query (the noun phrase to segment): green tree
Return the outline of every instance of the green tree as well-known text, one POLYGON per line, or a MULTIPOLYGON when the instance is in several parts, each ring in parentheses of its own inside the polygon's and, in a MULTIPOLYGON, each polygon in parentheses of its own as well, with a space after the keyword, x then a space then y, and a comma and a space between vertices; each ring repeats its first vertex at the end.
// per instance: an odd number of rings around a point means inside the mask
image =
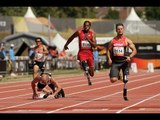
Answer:
POLYGON ((160 7, 146 7, 145 9, 145 13, 147 20, 160 20, 160 7))
POLYGON ((24 16, 25 13, 27 9, 27 7, 0 7, 0 15, 3 16, 24 16))
MULTIPOLYGON (((51 17, 60 18, 68 18, 66 17, 71 18, 94 18, 96 17, 96 13, 94 7, 42 7, 34 6, 36 7, 31 7, 34 14, 38 17, 48 17, 49 13, 51 17)), ((27 7, 0 7, 0 15, 3 16, 24 16, 27 10, 27 7)))
POLYGON ((52 17, 59 18, 95 18, 96 14, 96 13, 93 7, 34 7, 35 11, 37 16, 40 16, 47 17, 49 13, 52 17))
POLYGON ((117 10, 113 10, 110 8, 109 7, 108 14, 103 18, 112 19, 119 19, 119 12, 117 10))

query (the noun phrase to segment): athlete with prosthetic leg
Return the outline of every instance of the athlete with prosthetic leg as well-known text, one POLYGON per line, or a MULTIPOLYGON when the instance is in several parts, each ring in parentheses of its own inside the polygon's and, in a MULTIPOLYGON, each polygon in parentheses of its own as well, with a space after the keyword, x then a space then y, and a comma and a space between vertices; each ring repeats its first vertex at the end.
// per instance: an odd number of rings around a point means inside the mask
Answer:
POLYGON ((107 48, 107 52, 108 64, 111 65, 110 74, 109 73, 110 79, 110 81, 113 83, 117 81, 119 77, 120 73, 120 70, 122 70, 123 76, 123 81, 124 85, 123 94, 124 100, 128 100, 127 95, 127 88, 126 83, 128 82, 129 68, 129 63, 131 60, 131 58, 135 56, 137 52, 135 46, 131 40, 129 39, 123 34, 124 30, 124 25, 122 23, 118 23, 117 25, 116 23, 116 28, 117 36, 112 39, 109 43, 107 48), (129 50, 130 48, 132 52, 130 53, 129 54, 129 50))

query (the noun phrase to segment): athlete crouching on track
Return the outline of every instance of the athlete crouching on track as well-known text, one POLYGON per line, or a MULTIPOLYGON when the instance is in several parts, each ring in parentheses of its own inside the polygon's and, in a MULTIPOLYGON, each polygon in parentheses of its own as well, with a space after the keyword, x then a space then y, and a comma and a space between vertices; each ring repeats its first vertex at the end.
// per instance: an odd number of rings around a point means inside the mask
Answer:
POLYGON ((59 84, 58 82, 54 80, 54 79, 51 75, 50 73, 42 73, 39 75, 36 76, 38 77, 35 77, 31 83, 32 88, 33 92, 33 94, 32 99, 36 99, 40 97, 38 96, 37 92, 40 91, 38 92, 42 91, 46 94, 42 97, 45 98, 46 98, 50 95, 56 98, 63 97, 65 97, 65 94, 63 89, 59 84), (50 91, 46 89, 47 85, 53 90, 50 91))

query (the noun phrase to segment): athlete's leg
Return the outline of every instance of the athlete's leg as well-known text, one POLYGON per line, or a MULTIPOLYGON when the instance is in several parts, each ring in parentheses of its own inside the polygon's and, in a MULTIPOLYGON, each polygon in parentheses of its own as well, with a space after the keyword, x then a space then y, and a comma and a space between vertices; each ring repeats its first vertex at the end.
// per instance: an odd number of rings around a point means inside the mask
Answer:
POLYGON ((89 73, 92 78, 94 75, 94 61, 92 56, 90 56, 87 61, 89 68, 89 73))
POLYGON ((48 94, 52 94, 52 91, 48 90, 47 88, 43 88, 42 92, 43 91, 46 95, 46 92, 48 94))
POLYGON ((79 52, 78 55, 78 61, 79 59, 81 69, 85 71, 86 69, 87 64, 86 60, 86 56, 83 56, 85 55, 81 52, 79 52))
POLYGON ((109 73, 110 77, 110 81, 113 83, 117 81, 118 79, 119 74, 120 70, 120 64, 112 63, 110 71, 110 75, 109 73))
POLYGON ((59 94, 55 95, 56 100, 57 99, 61 97, 65 97, 65 94, 63 88, 57 93, 59 94))
POLYGON ((45 69, 45 64, 46 63, 43 62, 39 63, 39 66, 42 73, 44 73, 45 69))
POLYGON ((39 82, 38 81, 37 87, 37 91, 40 91, 38 92, 43 91, 44 93, 48 93, 48 91, 45 87, 47 86, 43 84, 42 84, 39 82))
POLYGON ((129 69, 128 61, 127 63, 126 61, 122 67, 123 73, 123 82, 126 83, 128 82, 129 69))
POLYGON ((52 89, 51 91, 45 88, 43 88, 43 92, 45 92, 45 96, 44 94, 43 98, 47 98, 47 97, 55 92, 55 86, 52 84, 47 85, 52 89))
POLYGON ((124 70, 120 69, 118 80, 123 81, 123 71, 124 70))
POLYGON ((33 79, 38 75, 39 67, 37 64, 34 64, 33 69, 33 79))
POLYGON ((89 73, 92 78, 94 75, 94 67, 89 67, 89 73))
POLYGON ((81 60, 81 65, 83 70, 86 71, 87 69, 87 61, 85 60, 81 60))
POLYGON ((53 93, 55 92, 55 86, 52 84, 47 85, 51 88, 53 93))
POLYGON ((124 84, 123 95, 124 100, 128 101, 127 94, 127 84, 128 80, 129 70, 128 62, 124 63, 124 65, 122 66, 123 74, 123 80, 124 84))

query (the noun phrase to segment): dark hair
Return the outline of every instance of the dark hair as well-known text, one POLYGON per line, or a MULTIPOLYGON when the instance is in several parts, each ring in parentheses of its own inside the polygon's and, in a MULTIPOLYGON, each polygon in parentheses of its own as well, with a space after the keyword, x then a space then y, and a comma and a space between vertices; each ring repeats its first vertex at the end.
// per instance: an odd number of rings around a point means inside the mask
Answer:
POLYGON ((117 23, 116 26, 116 30, 118 26, 123 26, 124 27, 123 23, 117 23))
POLYGON ((41 42, 43 40, 39 37, 36 37, 35 40, 36 42, 38 38, 39 39, 40 39, 41 42))
POLYGON ((85 23, 82 25, 86 25, 84 24, 89 23, 90 27, 91 26, 91 22, 87 20, 83 22, 85 23))

